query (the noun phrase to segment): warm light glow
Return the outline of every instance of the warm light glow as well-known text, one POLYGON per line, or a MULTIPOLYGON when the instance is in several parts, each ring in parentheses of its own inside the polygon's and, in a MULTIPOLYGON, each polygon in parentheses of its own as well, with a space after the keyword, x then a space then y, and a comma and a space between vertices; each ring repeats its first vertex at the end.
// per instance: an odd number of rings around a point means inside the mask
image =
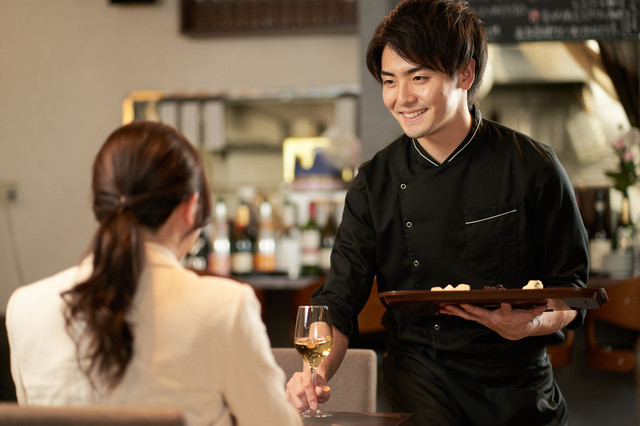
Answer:
POLYGON ((299 159, 301 167, 305 169, 311 169, 315 160, 315 148, 328 148, 330 144, 330 139, 323 137, 290 137, 283 140, 283 178, 285 182, 293 183, 295 176, 295 171, 296 159, 299 159))
POLYGON ((135 111, 134 106, 135 102, 152 102, 154 103, 160 100, 164 97, 164 93, 160 91, 155 91, 149 90, 147 91, 136 91, 132 92, 128 97, 124 99, 122 105, 123 109, 122 124, 127 124, 133 121, 135 117, 135 111))
POLYGON ((600 53, 600 49, 597 41, 592 39, 590 40, 585 41, 585 45, 591 50, 594 52, 599 54, 600 53))

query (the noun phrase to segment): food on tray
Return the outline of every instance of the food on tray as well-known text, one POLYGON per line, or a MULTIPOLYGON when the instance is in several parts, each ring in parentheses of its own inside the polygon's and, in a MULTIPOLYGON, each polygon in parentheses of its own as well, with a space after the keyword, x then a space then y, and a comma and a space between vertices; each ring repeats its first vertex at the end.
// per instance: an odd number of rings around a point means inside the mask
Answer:
POLYGON ((466 284, 459 284, 455 287, 454 287, 450 284, 443 288, 438 286, 434 287, 431 288, 431 291, 465 291, 470 290, 470 285, 466 284))
MULTIPOLYGON (((471 289, 469 284, 459 284, 455 287, 450 284, 443 288, 439 286, 432 287, 430 291, 466 291, 471 289)), ((530 280, 522 289, 526 290, 533 289, 544 289, 542 282, 539 280, 530 280)), ((502 284, 498 284, 494 286, 487 285, 483 287, 483 290, 504 290, 506 289, 502 284)))
POLYGON ((483 287, 483 290, 504 290, 506 289, 503 285, 499 284, 495 285, 497 286, 490 286, 488 285, 483 287))
POLYGON ((541 281, 539 280, 530 280, 523 288, 523 290, 536 289, 543 289, 543 285, 541 281))

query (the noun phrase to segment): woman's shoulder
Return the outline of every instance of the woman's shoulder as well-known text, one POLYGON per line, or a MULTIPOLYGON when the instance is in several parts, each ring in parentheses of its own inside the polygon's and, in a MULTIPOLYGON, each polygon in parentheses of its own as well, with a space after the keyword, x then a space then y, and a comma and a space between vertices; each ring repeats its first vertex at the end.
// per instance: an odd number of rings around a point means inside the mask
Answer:
POLYGON ((43 278, 32 283, 21 286, 14 290, 9 300, 9 303, 15 303, 16 300, 22 300, 26 299, 34 302, 40 300, 45 301, 49 299, 52 294, 59 294, 73 287, 73 286, 87 277, 90 271, 90 265, 85 261, 78 265, 72 266, 53 275, 43 278))
POLYGON ((206 288, 213 289, 218 292, 231 293, 238 296, 245 294, 247 292, 253 292, 253 288, 249 284, 241 282, 232 278, 208 275, 197 275, 198 283, 206 288))
MULTIPOLYGON (((214 303, 218 306, 225 305, 234 305, 248 299, 256 297, 253 289, 249 284, 243 283, 231 278, 201 274, 184 268, 176 272, 178 275, 169 279, 166 283, 170 288, 174 287, 177 280, 181 282, 182 293, 181 297, 191 300, 194 304, 209 304, 214 303)), ((163 278, 162 281, 167 280, 163 278)))

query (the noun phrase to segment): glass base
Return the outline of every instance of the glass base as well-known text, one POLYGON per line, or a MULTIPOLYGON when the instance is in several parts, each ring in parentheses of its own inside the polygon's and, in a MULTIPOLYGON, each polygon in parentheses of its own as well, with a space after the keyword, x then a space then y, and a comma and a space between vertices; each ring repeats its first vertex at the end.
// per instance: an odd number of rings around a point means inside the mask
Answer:
POLYGON ((322 412, 322 411, 318 409, 315 410, 311 409, 307 409, 301 413, 302 417, 309 418, 319 418, 330 417, 331 415, 330 413, 322 412))

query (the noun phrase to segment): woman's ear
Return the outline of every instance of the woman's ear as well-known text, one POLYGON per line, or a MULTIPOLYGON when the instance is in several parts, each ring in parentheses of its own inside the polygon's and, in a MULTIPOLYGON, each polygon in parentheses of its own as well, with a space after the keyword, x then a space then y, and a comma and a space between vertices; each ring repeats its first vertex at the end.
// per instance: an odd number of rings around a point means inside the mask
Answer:
POLYGON ((189 228, 193 227, 195 223, 196 214, 198 206, 199 192, 194 192, 187 200, 183 201, 181 206, 183 218, 189 228))
POLYGON ((474 59, 471 59, 468 64, 462 67, 458 73, 458 87, 464 90, 469 90, 473 83, 475 79, 475 67, 476 63, 474 59))

